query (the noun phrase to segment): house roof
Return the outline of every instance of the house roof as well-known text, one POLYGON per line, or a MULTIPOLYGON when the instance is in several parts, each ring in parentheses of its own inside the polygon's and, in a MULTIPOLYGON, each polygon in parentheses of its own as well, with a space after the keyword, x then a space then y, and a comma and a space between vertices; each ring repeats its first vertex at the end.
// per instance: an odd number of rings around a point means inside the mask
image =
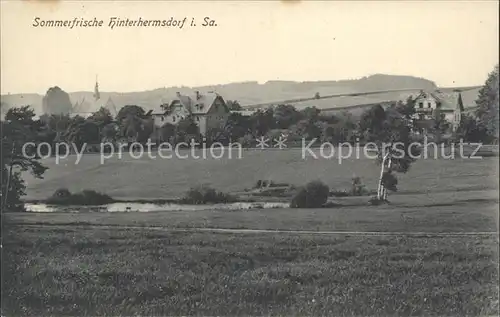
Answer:
POLYGON ((476 102, 480 88, 475 88, 460 90, 454 90, 450 89, 431 91, 423 91, 415 97, 417 98, 429 95, 438 101, 441 105, 441 109, 445 111, 452 111, 459 107, 461 111, 465 111, 467 109, 477 107, 476 102))
POLYGON ((116 117, 117 113, 116 107, 111 97, 108 98, 106 102, 101 98, 97 100, 93 99, 88 100, 84 96, 80 102, 76 101, 74 105, 71 113, 91 113, 97 111, 102 107, 110 111, 111 116, 116 117))
POLYGON ((187 110, 193 114, 198 114, 199 115, 208 113, 211 107, 214 103, 216 99, 221 98, 225 106, 225 102, 221 96, 213 92, 191 96, 184 95, 180 94, 170 103, 169 107, 173 105, 173 104, 177 102, 183 105, 187 110))
POLYGON ((210 109, 213 104, 217 98, 221 98, 220 96, 214 93, 208 93, 210 94, 205 94, 201 95, 197 98, 196 96, 192 99, 193 101, 191 112, 194 114, 206 114, 210 109))

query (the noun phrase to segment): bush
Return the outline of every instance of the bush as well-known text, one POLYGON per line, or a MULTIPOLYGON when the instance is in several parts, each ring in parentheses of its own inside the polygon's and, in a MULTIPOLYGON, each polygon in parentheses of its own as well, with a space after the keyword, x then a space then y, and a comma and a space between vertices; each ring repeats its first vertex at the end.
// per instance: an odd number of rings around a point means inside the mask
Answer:
POLYGON ((371 195, 372 194, 376 194, 376 191, 372 191, 368 190, 362 182, 361 178, 356 176, 351 179, 353 180, 352 181, 351 188, 347 190, 333 190, 330 192, 330 196, 339 197, 365 196, 371 195))
POLYGON ((69 190, 65 188, 61 188, 61 189, 56 190, 52 196, 52 197, 63 198, 67 198, 71 196, 72 195, 70 191, 69 190))
POLYGON ((374 197, 371 197, 368 203, 370 204, 368 205, 376 206, 389 203, 389 202, 385 200, 381 200, 376 196, 372 196, 374 197))
POLYGON ((181 201, 182 203, 191 204, 199 204, 222 203, 228 203, 238 201, 234 197, 228 194, 221 192, 217 191, 209 186, 203 185, 191 188, 186 194, 186 195, 181 201))
POLYGON ((298 191, 292 199, 290 206, 292 208, 318 208, 323 206, 327 201, 329 194, 329 187, 325 184, 320 181, 312 181, 298 191))
POLYGON ((261 180, 259 179, 256 183, 253 188, 255 189, 259 189, 265 187, 289 187, 292 185, 285 183, 275 183, 274 181, 270 180, 261 180))
POLYGON ((57 190, 51 197, 46 200, 46 203, 50 204, 59 205, 88 205, 93 206, 109 204, 115 201, 109 196, 105 194, 97 192, 93 190, 84 190, 79 193, 72 194, 68 189, 63 188, 57 190))
POLYGON ((385 188, 391 191, 395 192, 397 191, 397 187, 398 181, 395 175, 390 172, 385 172, 382 177, 382 183, 385 188))

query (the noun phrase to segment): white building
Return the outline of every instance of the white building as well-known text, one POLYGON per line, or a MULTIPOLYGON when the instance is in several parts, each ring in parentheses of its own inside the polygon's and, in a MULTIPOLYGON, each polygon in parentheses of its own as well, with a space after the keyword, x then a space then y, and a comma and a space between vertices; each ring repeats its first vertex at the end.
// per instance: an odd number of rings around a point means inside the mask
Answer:
POLYGON ((196 91, 193 96, 183 95, 177 92, 177 97, 168 104, 162 106, 162 111, 152 113, 155 122, 155 126, 160 127, 168 123, 175 125, 181 120, 191 115, 198 126, 201 134, 204 136, 212 129, 221 129, 225 127, 230 112, 223 98, 215 92, 209 92, 205 94, 196 91))
POLYGON ((450 122, 452 131, 456 131, 461 121, 462 115, 469 109, 474 109, 476 106, 475 101, 477 98, 478 88, 472 88, 474 89, 462 90, 456 90, 445 92, 439 90, 431 91, 422 91, 414 98, 415 108, 415 113, 413 117, 414 121, 420 121, 420 122, 434 119, 437 111, 443 115, 446 121, 450 122))

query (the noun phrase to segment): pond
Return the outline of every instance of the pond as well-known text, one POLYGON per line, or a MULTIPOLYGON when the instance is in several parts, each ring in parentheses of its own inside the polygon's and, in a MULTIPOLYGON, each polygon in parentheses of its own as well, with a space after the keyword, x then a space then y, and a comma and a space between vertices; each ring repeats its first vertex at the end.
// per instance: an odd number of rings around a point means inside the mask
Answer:
POLYGON ((242 202, 223 204, 199 205, 189 205, 170 203, 160 203, 162 204, 149 203, 119 202, 106 205, 98 206, 64 206, 52 205, 41 203, 26 203, 25 207, 28 212, 46 213, 49 212, 71 212, 75 213, 82 212, 146 212, 169 211, 190 211, 213 210, 237 210, 260 209, 283 208, 289 208, 289 203, 273 202, 242 202))

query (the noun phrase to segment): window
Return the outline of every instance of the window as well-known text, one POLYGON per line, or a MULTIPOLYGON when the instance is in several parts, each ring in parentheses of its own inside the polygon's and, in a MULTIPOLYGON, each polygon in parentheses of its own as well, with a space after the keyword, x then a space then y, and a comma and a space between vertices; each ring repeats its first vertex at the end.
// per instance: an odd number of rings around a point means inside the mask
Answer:
POLYGON ((431 102, 428 102, 428 108, 431 108, 431 102))
POLYGON ((198 121, 199 123, 200 119, 199 117, 198 117, 196 117, 196 121, 198 121))
POLYGON ((176 120, 176 116, 173 116, 172 121, 175 122, 176 120))
POLYGON ((161 122, 165 121, 164 120, 164 116, 161 116, 161 122))
POLYGON ((420 102, 419 104, 419 108, 423 108, 423 102, 420 102))

